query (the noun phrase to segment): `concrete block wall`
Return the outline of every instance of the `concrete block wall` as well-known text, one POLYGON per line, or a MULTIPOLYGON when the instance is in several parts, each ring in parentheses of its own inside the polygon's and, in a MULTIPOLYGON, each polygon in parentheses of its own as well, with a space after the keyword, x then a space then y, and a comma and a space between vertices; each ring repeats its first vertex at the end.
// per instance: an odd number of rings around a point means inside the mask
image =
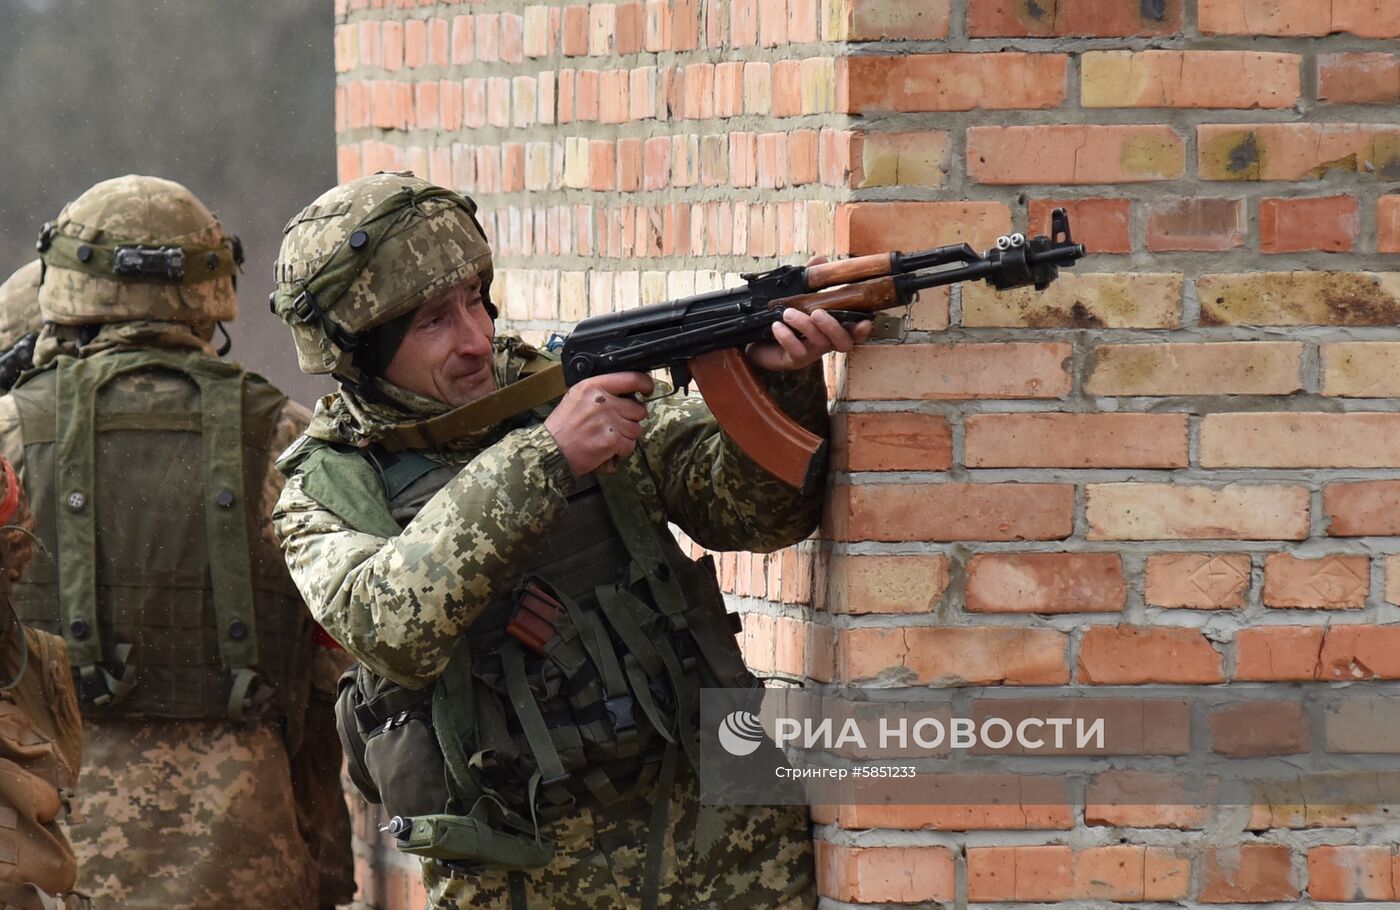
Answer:
MULTIPOLYGON (((757 670, 858 684, 1136 686, 1217 685, 1276 691, 1269 724, 1284 748, 1328 749, 1326 733, 1295 707, 1306 693, 1342 681, 1400 679, 1400 408, 1400 56, 1397 0, 660 0, 582 3, 491 0, 336 0, 337 130, 341 178, 405 167, 476 197, 495 248, 505 322, 537 340, 586 316, 738 283, 737 273, 772 264, 966 241, 982 249, 1007 230, 1044 231, 1054 205, 1070 209, 1077 237, 1096 254, 1043 294, 966 287, 927 295, 912 310, 908 338, 866 346, 831 367, 837 433, 826 523, 819 537, 777 554, 724 554, 721 580, 745 615, 745 652, 757 670)), ((925 807, 821 813, 817 832, 822 891, 829 904, 1053 905, 1396 901, 1400 864, 1387 807, 1118 807, 1078 800, 1065 807, 925 807)), ((410 864, 376 845, 369 817, 360 818, 363 899, 378 908, 421 906, 410 864)), ((1190 729, 1228 753, 1231 717, 1190 729)))

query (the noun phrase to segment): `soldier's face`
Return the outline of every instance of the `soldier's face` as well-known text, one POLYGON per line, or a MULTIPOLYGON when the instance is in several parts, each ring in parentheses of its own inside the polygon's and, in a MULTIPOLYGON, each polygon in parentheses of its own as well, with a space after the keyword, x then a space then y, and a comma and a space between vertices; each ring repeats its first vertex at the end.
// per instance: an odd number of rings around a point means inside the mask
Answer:
POLYGON ((439 295, 416 311, 407 332, 383 374, 384 379, 397 386, 456 407, 480 398, 496 389, 492 346, 494 326, 484 306, 479 278, 471 278, 439 295))

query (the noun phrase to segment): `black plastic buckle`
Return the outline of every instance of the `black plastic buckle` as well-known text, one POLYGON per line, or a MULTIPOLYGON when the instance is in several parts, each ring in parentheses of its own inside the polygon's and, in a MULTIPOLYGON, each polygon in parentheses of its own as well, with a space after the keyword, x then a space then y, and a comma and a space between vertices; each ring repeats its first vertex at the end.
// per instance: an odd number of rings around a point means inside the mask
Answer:
POLYGON ((153 247, 135 246, 117 246, 114 253, 113 270, 117 275, 149 277, 170 281, 182 280, 185 275, 185 253, 182 248, 174 246, 153 247))
POLYGON ((55 223, 51 221, 43 224, 36 245, 36 250, 40 253, 44 253, 51 247, 52 241, 55 231, 55 223))
POLYGON ((241 240, 236 234, 230 238, 231 253, 236 265, 240 267, 245 263, 244 247, 241 240))
POLYGON ((631 696, 621 696, 605 700, 604 706, 612 722, 613 729, 620 732, 636 728, 635 711, 635 702, 631 696))
POLYGON ((80 674, 78 680, 81 700, 88 703, 97 703, 100 698, 110 698, 111 693, 102 674, 98 672, 87 674, 80 674))
POLYGON ((308 290, 304 290, 292 300, 292 308, 293 312, 303 324, 308 324, 319 319, 321 315, 313 297, 308 290))

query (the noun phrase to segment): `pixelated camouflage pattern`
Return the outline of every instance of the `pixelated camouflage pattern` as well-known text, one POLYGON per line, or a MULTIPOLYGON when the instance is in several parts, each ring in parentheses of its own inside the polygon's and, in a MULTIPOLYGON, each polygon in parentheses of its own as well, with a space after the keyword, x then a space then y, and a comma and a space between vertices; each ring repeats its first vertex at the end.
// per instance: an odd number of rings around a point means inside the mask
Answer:
MULTIPOLYGON (((353 869, 348 816, 339 779, 339 744, 325 698, 315 707, 308 705, 300 751, 290 758, 281 730, 274 724, 242 725, 224 721, 104 720, 88 722, 88 757, 71 836, 81 864, 80 889, 92 892, 99 907, 149 908, 208 907, 249 908, 286 907, 329 908, 319 895, 324 875, 327 900, 342 899, 353 869), (321 774, 322 767, 334 764, 334 773, 321 774)), ((105 326, 83 351, 85 357, 134 346, 209 349, 207 341, 186 324, 139 321, 105 326)), ((23 436, 13 398, 0 396, 0 451, 23 471, 23 436)), ((272 458, 304 430, 310 414, 301 406, 288 400, 279 413, 266 450, 272 458)), ((268 466, 259 495, 262 515, 269 516, 282 490, 282 475, 268 466)), ((317 653, 312 667, 324 688, 335 670, 317 653)), ((272 543, 271 522, 264 519, 259 532, 272 543)))
MULTIPOLYGON (((227 237, 216 217, 190 191, 178 183, 153 177, 131 175, 100 182, 63 208, 54 224, 56 232, 91 242, 218 247, 227 237)), ((50 267, 39 290, 39 304, 45 320, 68 325, 101 324, 141 319, 186 323, 207 323, 232 320, 237 316, 236 292, 230 276, 190 285, 171 285, 110 279, 69 269, 50 267)))
POLYGON ((175 722, 147 719, 87 720, 87 759, 71 832, 80 863, 79 888, 92 894, 99 907, 118 906, 132 910, 167 910, 178 907, 221 908, 317 907, 317 866, 298 827, 287 753, 279 732, 271 725, 243 726, 217 719, 175 722))
POLYGON ((36 260, 20 268, 0 285, 0 351, 8 350, 25 335, 38 332, 43 321, 38 302, 39 284, 43 262, 36 260))
MULTIPOLYGON (((536 424, 501 435, 472 437, 482 447, 437 453, 464 467, 394 539, 360 531, 306 493, 304 475, 292 473, 273 516, 294 580, 315 617, 331 635, 374 672, 409 688, 424 688, 440 674, 463 630, 513 577, 540 537, 564 514, 573 474, 544 425, 536 424)), ((646 428, 637 452, 624 463, 659 529, 674 521, 689 537, 715 549, 775 550, 807 537, 820 519, 820 499, 800 495, 763 470, 724 435, 702 399, 673 395, 650 401, 646 428)), ((386 426, 416 417, 386 405, 369 407, 343 391, 320 402, 309 433, 349 444, 374 438, 386 426)), ((825 392, 819 366, 796 373, 762 375, 779 404, 808 427, 825 434, 827 423, 825 392)), ((504 383, 519 371, 507 358, 504 369, 498 359, 498 380, 504 383)), ((523 357, 534 349, 518 348, 523 357)))
MULTIPOLYGON (((672 789, 658 906, 691 910, 810 910, 817 905, 814 864, 807 807, 701 806, 694 774, 683 772, 672 789)), ((549 866, 526 876, 527 906, 560 910, 635 910, 640 907, 654 792, 605 808, 585 808, 551 826, 559 853, 549 866)), ((424 880, 433 910, 511 910, 508 879, 503 871, 457 877, 438 864, 424 864, 424 880)))
MULTIPOLYGON (((478 226, 456 204, 440 198, 422 202, 389 233, 342 296, 316 302, 346 332, 359 333, 417 308, 435 295, 477 274, 486 285, 492 274, 490 249, 478 226)), ((301 292, 301 284, 317 272, 378 204, 406 187, 425 188, 433 185, 408 173, 382 173, 347 182, 323 194, 288 222, 274 272, 278 295, 291 299, 301 292)), ((328 338, 318 322, 304 323, 290 318, 300 368, 309 374, 344 373, 351 357, 328 338)))

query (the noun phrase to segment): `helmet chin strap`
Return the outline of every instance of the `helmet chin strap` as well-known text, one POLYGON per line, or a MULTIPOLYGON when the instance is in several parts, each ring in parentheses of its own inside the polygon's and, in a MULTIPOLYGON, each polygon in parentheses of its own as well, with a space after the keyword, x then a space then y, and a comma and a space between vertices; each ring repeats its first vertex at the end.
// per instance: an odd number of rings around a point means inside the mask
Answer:
POLYGON ((216 352, 219 357, 226 356, 230 351, 233 344, 232 339, 227 330, 223 322, 221 321, 215 323, 218 332, 223 336, 224 340, 216 352))

